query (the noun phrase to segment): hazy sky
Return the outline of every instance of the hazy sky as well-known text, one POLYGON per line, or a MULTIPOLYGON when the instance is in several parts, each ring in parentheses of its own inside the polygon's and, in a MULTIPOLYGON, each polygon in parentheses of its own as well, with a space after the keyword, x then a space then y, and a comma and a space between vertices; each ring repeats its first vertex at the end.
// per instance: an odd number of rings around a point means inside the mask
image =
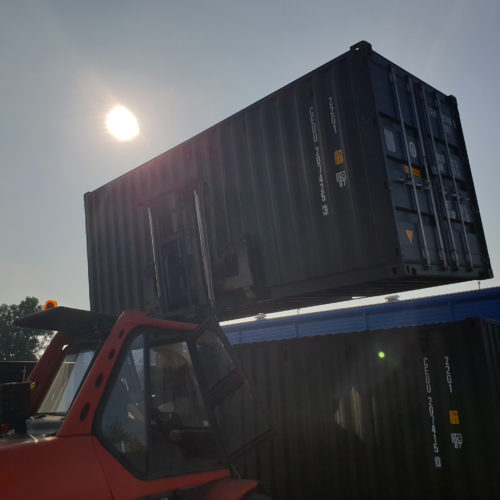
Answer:
MULTIPOLYGON (((500 61, 500 2, 496 0, 453 0, 303 1, 176 0, 147 1, 0 0, 0 280, 0 303, 16 303, 27 295, 57 299, 63 305, 88 308, 87 270, 83 194, 93 190, 337 56, 362 38, 371 42, 375 50, 447 94, 454 94, 457 98, 494 272, 500 275, 500 191, 499 176, 500 61), (130 142, 118 142, 107 133, 104 124, 106 114, 117 102, 129 108, 138 117, 142 135, 130 142)), ((500 285, 497 277, 482 286, 500 285)))

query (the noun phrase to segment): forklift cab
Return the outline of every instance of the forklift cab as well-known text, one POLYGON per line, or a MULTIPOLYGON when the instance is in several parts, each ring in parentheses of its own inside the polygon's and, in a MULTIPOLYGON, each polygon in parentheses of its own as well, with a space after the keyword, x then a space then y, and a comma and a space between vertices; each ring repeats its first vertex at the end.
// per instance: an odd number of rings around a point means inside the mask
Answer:
MULTIPOLYGON (((17 320, 19 325, 59 330, 29 378, 31 386, 31 415, 27 421, 27 433, 30 438, 48 444, 49 438, 63 444, 73 441, 72 452, 65 458, 69 464, 78 452, 77 443, 87 440, 92 443, 94 464, 67 473, 73 478, 73 490, 47 496, 62 497, 79 487, 98 498, 168 498, 175 492, 175 498, 184 498, 181 491, 190 491, 188 498, 237 500, 254 491, 257 482, 233 479, 228 464, 235 458, 268 437, 271 432, 268 417, 256 404, 250 384, 236 362, 226 339, 218 324, 210 319, 201 325, 153 319, 138 311, 125 312, 119 318, 59 307, 17 320), (234 409, 244 407, 255 423, 251 435, 233 420, 234 409), (101 494, 88 491, 90 471, 94 471, 94 485, 103 483, 101 494)), ((35 491, 34 487, 23 492, 24 497, 35 491)), ((51 469, 48 458, 44 469, 51 469)))

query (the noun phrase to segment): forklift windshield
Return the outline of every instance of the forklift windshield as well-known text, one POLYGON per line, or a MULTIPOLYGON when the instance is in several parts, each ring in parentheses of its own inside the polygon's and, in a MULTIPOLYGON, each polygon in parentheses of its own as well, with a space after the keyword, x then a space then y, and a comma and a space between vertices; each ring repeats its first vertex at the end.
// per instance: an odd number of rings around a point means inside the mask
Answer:
POLYGON ((39 414, 48 414, 65 415, 68 411, 93 360, 95 353, 95 347, 86 346, 77 351, 68 349, 60 366, 37 412, 39 414))
POLYGON ((131 471, 141 477, 156 478, 175 474, 200 471, 219 466, 216 441, 201 394, 186 336, 172 333, 165 335, 164 331, 146 328, 141 328, 136 336, 123 353, 121 364, 112 381, 102 403, 100 416, 96 427, 98 436, 106 448, 131 471))

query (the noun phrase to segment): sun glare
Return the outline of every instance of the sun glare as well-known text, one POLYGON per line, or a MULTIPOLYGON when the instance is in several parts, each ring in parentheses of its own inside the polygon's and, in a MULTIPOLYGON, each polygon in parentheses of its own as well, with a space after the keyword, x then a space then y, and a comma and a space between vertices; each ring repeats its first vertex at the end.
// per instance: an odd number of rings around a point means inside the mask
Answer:
POLYGON ((120 141, 127 141, 136 137, 140 131, 138 123, 136 118, 128 109, 123 106, 116 106, 107 114, 106 121, 106 125, 108 132, 120 141))

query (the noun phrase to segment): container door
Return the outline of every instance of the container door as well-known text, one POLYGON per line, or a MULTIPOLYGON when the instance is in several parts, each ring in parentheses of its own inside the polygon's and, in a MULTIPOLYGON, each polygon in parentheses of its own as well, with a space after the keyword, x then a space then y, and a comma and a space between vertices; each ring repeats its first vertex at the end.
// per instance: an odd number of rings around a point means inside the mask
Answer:
POLYGON ((249 449, 263 441, 272 434, 272 430, 269 417, 255 398, 254 391, 247 378, 231 352, 231 348, 219 325, 211 319, 201 325, 196 336, 193 356, 196 360, 200 377, 200 384, 207 408, 212 420, 212 425, 216 430, 225 455, 223 461, 229 462, 249 449), (242 422, 242 414, 246 422, 242 422))
POLYGON ((407 265, 407 272, 417 276, 447 274, 455 279, 490 276, 490 270, 482 228, 459 117, 454 98, 438 92, 399 68, 380 58, 373 58, 370 68, 381 129, 381 135, 399 239, 403 260, 407 265))

